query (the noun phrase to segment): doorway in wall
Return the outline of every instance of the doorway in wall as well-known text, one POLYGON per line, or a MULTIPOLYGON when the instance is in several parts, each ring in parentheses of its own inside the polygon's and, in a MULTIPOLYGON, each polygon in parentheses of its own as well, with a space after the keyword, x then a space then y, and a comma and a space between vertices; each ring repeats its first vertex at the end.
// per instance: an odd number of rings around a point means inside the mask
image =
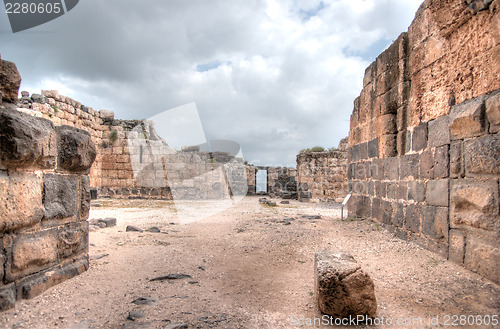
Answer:
POLYGON ((256 193, 268 193, 267 176, 268 173, 266 169, 258 169, 256 175, 256 193))

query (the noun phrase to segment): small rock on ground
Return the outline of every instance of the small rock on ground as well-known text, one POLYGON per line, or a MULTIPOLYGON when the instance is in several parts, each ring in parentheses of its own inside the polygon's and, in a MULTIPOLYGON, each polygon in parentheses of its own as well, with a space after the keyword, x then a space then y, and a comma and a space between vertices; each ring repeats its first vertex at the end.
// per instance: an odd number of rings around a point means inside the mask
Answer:
POLYGON ((172 323, 165 327, 165 329, 187 329, 189 327, 188 323, 172 323))
POLYGON ((140 233, 144 232, 143 230, 135 226, 129 225, 127 225, 126 230, 126 232, 142 232, 140 233))

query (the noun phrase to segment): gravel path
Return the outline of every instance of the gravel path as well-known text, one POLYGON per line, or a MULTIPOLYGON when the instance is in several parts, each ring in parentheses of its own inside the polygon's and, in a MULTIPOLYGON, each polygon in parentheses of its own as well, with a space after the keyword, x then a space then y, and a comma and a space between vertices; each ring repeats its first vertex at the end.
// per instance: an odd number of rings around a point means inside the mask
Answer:
MULTIPOLYGON (((313 255, 319 249, 345 250, 351 253, 371 276, 375 284, 378 307, 377 316, 392 319, 424 319, 438 315, 441 326, 446 315, 472 315, 500 314, 500 287, 418 246, 400 240, 370 221, 340 221, 339 206, 292 202, 272 207, 259 204, 257 197, 246 197, 239 203, 218 214, 199 220, 197 214, 210 212, 215 206, 210 203, 187 203, 175 205, 171 202, 135 200, 120 201, 100 200, 102 206, 91 208, 91 218, 117 217, 117 227, 96 229, 90 233, 90 269, 82 275, 64 282, 33 299, 18 302, 16 308, 0 314, 0 328, 172 328, 174 323, 186 323, 191 328, 294 328, 320 317, 314 298, 313 255), (127 225, 133 225, 145 230, 154 226, 160 229, 161 233, 124 231, 127 225), (186 274, 190 277, 180 276, 153 280, 172 274, 186 274), (177 218, 181 207, 183 219, 177 218)), ((424 322, 420 325, 376 327, 419 328, 440 327, 424 322)), ((340 327, 319 325, 320 328, 340 327)))

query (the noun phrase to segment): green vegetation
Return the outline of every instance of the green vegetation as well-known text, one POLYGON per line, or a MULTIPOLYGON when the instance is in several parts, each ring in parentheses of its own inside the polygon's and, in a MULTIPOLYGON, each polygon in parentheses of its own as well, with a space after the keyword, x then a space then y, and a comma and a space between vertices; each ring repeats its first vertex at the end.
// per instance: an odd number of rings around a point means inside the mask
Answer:
POLYGON ((326 150, 323 147, 319 146, 314 146, 314 147, 301 150, 300 153, 304 153, 317 152, 323 152, 326 150))
POLYGON ((109 139, 112 144, 114 144, 118 139, 118 132, 116 130, 112 130, 110 133, 109 139))

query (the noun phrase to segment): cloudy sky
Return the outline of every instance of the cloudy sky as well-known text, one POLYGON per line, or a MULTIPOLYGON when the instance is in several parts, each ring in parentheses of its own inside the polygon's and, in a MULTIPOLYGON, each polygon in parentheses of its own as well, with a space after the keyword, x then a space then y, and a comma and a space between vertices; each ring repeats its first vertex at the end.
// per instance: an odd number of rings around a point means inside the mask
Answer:
POLYGON ((13 34, 5 13, 0 13, 0 51, 2 58, 16 62, 23 79, 21 89, 39 93, 41 89, 55 89, 95 109, 112 109, 116 118, 131 119, 150 118, 172 108, 195 103, 207 140, 225 139, 239 142, 246 160, 261 165, 295 165, 295 156, 301 149, 318 145, 328 148, 337 145, 340 139, 347 136, 353 100, 360 94, 364 69, 402 32, 407 30, 422 0, 142 0, 83 0, 72 10, 59 18, 38 27, 13 34))

